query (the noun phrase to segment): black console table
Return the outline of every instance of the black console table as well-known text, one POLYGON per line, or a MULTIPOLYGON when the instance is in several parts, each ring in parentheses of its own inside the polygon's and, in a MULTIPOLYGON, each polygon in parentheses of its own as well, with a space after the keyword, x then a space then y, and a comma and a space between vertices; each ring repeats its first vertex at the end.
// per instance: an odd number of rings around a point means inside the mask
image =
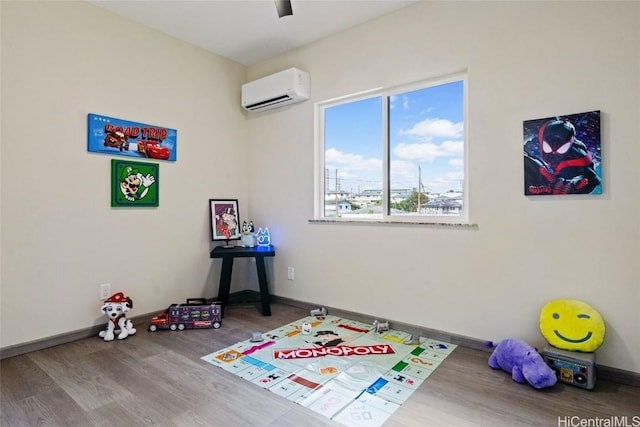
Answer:
POLYGON ((273 246, 257 246, 252 248, 239 246, 229 247, 218 246, 213 249, 210 254, 210 258, 222 258, 222 266, 219 285, 218 300, 222 302, 222 315, 229 301, 230 285, 234 259, 241 257, 250 257, 255 258, 260 291, 260 298, 263 316, 271 316, 270 303, 264 257, 275 257, 275 251, 273 246))

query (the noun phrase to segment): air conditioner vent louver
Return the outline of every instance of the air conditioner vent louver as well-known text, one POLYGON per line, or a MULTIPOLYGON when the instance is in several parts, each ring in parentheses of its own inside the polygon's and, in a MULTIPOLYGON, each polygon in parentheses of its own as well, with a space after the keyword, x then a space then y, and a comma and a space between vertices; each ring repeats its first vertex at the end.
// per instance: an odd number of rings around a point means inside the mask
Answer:
POLYGON ((289 101, 292 99, 289 95, 284 95, 274 98, 244 106, 247 110, 254 111, 274 106, 274 105, 289 101))
POLYGON ((291 68, 277 73, 242 85, 242 97, 241 101, 242 107, 250 111, 261 111, 292 104, 309 99, 310 95, 310 80, 309 75, 305 72, 295 68, 291 68))

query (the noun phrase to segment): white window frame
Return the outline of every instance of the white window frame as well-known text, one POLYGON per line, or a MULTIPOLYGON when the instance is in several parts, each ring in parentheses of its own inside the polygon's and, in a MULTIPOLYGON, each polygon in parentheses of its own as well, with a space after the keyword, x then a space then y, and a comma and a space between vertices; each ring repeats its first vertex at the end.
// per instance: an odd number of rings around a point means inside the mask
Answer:
POLYGON ((321 222, 372 223, 405 223, 428 224, 457 225, 470 225, 469 186, 468 89, 468 76, 466 70, 460 72, 408 84, 400 85, 388 88, 377 88, 353 94, 318 102, 314 106, 314 126, 315 130, 314 159, 314 217, 313 221, 321 222), (457 81, 463 81, 464 161, 464 178, 462 187, 463 195, 463 213, 459 216, 448 216, 404 215, 390 214, 389 204, 390 200, 390 191, 389 168, 390 170, 388 127, 388 103, 391 96, 457 81), (324 205, 325 185, 324 110, 329 107, 358 101, 374 97, 382 97, 382 126, 381 143, 383 168, 382 203, 382 218, 376 218, 362 216, 345 218, 339 217, 325 217, 324 205))

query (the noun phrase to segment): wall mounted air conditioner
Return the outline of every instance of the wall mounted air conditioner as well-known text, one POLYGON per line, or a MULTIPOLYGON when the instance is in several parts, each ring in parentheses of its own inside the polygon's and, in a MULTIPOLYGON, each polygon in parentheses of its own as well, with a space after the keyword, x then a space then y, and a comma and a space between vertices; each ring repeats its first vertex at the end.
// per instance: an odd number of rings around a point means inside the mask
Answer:
POLYGON ((250 111, 261 111, 281 107, 309 99, 310 95, 310 79, 309 74, 296 68, 292 68, 276 73, 242 85, 241 92, 241 103, 243 108, 250 111))

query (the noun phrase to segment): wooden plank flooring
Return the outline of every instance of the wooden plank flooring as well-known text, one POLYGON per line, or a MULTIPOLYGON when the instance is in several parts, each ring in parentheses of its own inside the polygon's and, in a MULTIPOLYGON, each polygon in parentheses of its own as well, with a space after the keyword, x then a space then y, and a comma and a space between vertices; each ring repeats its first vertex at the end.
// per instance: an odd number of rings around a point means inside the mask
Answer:
MULTIPOLYGON (((262 317, 256 304, 229 306, 220 329, 147 332, 145 324, 136 324, 139 333, 123 341, 105 342, 97 336, 5 359, 0 362, 0 425, 4 427, 43 426, 127 426, 197 426, 308 427, 335 426, 339 424, 205 362, 200 357, 248 338, 253 331, 264 332, 308 315, 308 310, 277 303, 272 305, 272 317, 262 317)), ((513 382, 507 373, 490 369, 487 364, 489 352, 459 347, 443 363, 386 423, 385 427, 442 426, 554 426, 605 425, 603 419, 625 421, 621 426, 640 426, 640 388, 599 380, 593 392, 561 384, 549 389, 539 390, 513 382)))

